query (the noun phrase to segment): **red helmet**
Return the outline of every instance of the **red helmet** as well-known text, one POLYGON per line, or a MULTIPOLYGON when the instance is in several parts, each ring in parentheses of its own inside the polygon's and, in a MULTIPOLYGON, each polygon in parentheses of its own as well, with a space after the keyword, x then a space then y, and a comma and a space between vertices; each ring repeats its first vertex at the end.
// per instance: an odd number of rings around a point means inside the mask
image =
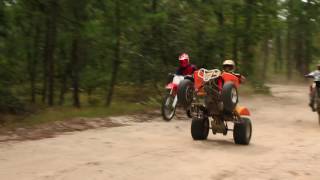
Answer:
POLYGON ((181 67, 187 67, 189 64, 189 55, 185 53, 182 53, 179 57, 179 63, 181 67))

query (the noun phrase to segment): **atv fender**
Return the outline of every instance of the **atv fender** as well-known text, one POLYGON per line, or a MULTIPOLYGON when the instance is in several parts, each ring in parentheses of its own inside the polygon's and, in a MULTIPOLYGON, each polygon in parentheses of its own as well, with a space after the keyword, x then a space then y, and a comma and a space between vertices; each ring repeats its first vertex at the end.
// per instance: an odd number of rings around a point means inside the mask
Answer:
POLYGON ((178 85, 173 83, 169 83, 166 87, 166 89, 171 89, 175 91, 177 90, 178 85))
POLYGON ((239 106, 236 107, 236 112, 241 116, 250 116, 250 112, 248 108, 239 106))

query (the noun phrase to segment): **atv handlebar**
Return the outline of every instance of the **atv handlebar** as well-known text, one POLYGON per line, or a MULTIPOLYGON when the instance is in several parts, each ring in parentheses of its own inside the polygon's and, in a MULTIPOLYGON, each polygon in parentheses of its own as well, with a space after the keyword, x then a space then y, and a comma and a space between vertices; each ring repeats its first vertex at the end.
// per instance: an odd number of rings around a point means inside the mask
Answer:
POLYGON ((218 69, 209 70, 202 68, 199 70, 198 71, 198 77, 202 78, 205 82, 206 80, 206 82, 212 80, 210 79, 214 79, 220 76, 221 75, 221 71, 218 69))

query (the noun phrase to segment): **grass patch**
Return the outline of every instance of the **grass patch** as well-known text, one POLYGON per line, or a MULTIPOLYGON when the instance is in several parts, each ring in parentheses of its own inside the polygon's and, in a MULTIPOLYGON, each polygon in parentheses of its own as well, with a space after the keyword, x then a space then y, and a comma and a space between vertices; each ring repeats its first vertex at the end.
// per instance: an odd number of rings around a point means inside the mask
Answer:
MULTIPOLYGON (((106 93, 103 89, 96 89, 90 96, 84 91, 80 94, 81 105, 80 109, 72 107, 72 95, 71 91, 68 91, 65 96, 65 103, 60 106, 49 107, 45 104, 40 103, 41 96, 38 95, 37 104, 27 105, 25 113, 17 114, 0 114, 0 128, 6 128, 28 127, 40 124, 67 120, 80 117, 86 118, 103 117, 132 114, 160 108, 160 103, 161 98, 157 89, 149 84, 145 84, 143 87, 127 84, 121 84, 115 87, 115 92, 112 105, 109 107, 104 106, 106 93)), ((58 99, 55 99, 55 103, 57 103, 58 99)))
POLYGON ((120 102, 112 104, 110 107, 101 106, 93 107, 88 106, 80 108, 80 109, 72 107, 56 107, 46 108, 34 114, 29 115, 25 116, 17 116, 9 115, 5 117, 1 124, 3 127, 7 128, 28 127, 40 124, 53 122, 58 121, 63 121, 75 118, 82 117, 86 118, 115 116, 120 115, 139 113, 150 110, 158 108, 160 106, 156 103, 141 104, 139 103, 130 103, 120 102))

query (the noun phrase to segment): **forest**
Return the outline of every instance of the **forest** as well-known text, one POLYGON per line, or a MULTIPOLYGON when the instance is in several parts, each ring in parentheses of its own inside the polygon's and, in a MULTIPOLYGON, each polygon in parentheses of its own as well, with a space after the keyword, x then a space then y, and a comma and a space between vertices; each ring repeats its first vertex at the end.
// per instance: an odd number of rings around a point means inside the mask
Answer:
POLYGON ((17 113, 25 111, 29 106, 38 107, 66 106, 79 108, 86 106, 111 106, 116 102, 135 103, 149 101, 152 96, 160 93, 163 89, 168 73, 174 72, 178 66, 178 55, 184 52, 189 53, 191 62, 199 67, 220 68, 224 59, 232 59, 236 61, 238 70, 247 77, 249 84, 255 87, 262 86, 276 74, 289 82, 311 71, 319 61, 320 35, 320 0, 0 0, 0 113, 17 113))

